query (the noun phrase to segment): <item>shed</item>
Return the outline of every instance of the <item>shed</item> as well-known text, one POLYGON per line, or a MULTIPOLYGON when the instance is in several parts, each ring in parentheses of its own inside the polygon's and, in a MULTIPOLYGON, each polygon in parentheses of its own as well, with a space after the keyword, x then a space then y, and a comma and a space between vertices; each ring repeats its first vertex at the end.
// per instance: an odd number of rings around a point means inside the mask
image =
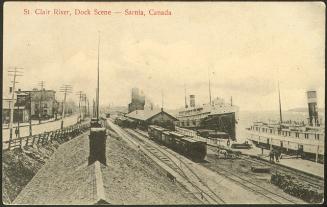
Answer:
POLYGON ((145 129, 150 125, 157 125, 166 128, 174 130, 174 122, 178 120, 172 115, 162 110, 136 110, 124 116, 134 120, 135 120, 140 128, 145 129))

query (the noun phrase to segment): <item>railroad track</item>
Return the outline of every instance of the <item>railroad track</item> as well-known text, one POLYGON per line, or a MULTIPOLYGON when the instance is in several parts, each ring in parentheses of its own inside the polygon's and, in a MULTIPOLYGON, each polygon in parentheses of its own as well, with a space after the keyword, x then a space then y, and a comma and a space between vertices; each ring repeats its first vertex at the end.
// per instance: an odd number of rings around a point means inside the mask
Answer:
POLYGON ((320 190, 324 189, 324 180, 319 178, 304 174, 304 173, 289 169, 285 167, 271 163, 270 163, 266 161, 256 159, 252 159, 245 155, 241 155, 240 159, 242 159, 252 163, 264 165, 269 166, 273 169, 277 170, 279 172, 283 172, 287 174, 293 175, 295 177, 299 178, 299 180, 300 180, 315 188, 320 190))
POLYGON ((160 146, 155 143, 153 143, 148 139, 149 138, 140 132, 127 129, 128 132, 134 137, 138 139, 145 144, 145 147, 150 150, 153 154, 170 166, 175 170, 184 178, 198 191, 202 193, 203 198, 212 204, 218 204, 225 203, 223 199, 216 194, 208 185, 204 183, 202 179, 189 167, 188 163, 177 157, 173 154, 168 151, 166 147, 160 146))
MULTIPOLYGON (((219 168, 219 170, 215 170, 217 173, 227 178, 232 180, 237 183, 252 191, 265 197, 277 203, 281 204, 288 203, 293 204, 297 203, 295 201, 280 195, 260 186, 249 180, 237 175, 231 171, 219 168)), ((148 136, 145 132, 138 130, 136 130, 136 132, 148 138, 148 136)))
POLYGON ((261 186, 244 177, 245 176, 240 176, 236 174, 232 171, 221 168, 217 169, 218 168, 212 169, 219 174, 228 178, 250 190, 254 192, 272 200, 279 204, 296 204, 297 202, 293 200, 280 195, 261 186))
POLYGON ((131 138, 131 135, 124 130, 117 126, 112 123, 110 125, 113 129, 115 131, 121 136, 127 139, 129 142, 138 147, 142 146, 142 148, 148 152, 167 165, 179 175, 187 182, 191 185, 193 190, 190 190, 191 193, 201 201, 207 201, 203 203, 216 204, 220 204, 225 202, 218 196, 214 194, 208 193, 208 189, 204 189, 205 184, 200 182, 196 182, 193 180, 191 180, 195 178, 190 178, 176 162, 175 160, 168 156, 161 150, 157 147, 148 143, 144 139, 134 136, 132 136, 138 138, 136 139, 131 138))

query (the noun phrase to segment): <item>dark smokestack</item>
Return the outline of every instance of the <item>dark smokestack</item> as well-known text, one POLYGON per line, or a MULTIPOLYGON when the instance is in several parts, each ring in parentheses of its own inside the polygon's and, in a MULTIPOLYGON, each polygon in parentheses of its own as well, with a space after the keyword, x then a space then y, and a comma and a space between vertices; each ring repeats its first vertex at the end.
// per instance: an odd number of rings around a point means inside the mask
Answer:
POLYGON ((317 102, 317 96, 316 91, 307 91, 308 108, 309 116, 309 125, 311 126, 315 125, 319 125, 318 120, 317 102))
POLYGON ((190 107, 195 107, 195 95, 190 95, 190 107))

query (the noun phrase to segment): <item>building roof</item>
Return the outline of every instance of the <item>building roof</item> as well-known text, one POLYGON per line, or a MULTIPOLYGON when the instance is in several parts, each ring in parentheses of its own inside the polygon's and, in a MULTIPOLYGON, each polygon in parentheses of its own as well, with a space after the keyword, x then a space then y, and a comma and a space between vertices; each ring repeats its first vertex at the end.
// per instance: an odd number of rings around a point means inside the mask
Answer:
POLYGON ((158 114, 163 113, 164 113, 171 117, 175 120, 178 120, 173 116, 164 111, 160 110, 137 110, 130 112, 131 113, 125 115, 126 117, 139 120, 145 121, 149 119, 158 114))

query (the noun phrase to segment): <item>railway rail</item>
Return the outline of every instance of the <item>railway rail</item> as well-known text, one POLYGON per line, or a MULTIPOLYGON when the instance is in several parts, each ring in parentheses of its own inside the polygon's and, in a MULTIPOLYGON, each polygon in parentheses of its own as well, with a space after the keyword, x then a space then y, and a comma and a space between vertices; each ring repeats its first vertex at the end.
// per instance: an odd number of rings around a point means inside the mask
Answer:
POLYGON ((294 204, 298 203, 295 200, 287 198, 286 197, 274 192, 267 189, 253 182, 249 179, 245 178, 245 176, 240 176, 236 174, 232 171, 221 168, 217 169, 218 168, 214 169, 214 171, 221 175, 226 177, 243 186, 251 190, 252 191, 272 200, 280 204, 294 204))
POLYGON ((220 204, 225 202, 217 195, 207 186, 201 180, 197 180, 196 176, 188 176, 184 169, 187 169, 182 161, 175 157, 169 156, 164 151, 160 149, 152 143, 152 144, 146 140, 141 138, 134 134, 135 139, 131 139, 131 132, 127 132, 119 127, 112 124, 114 130, 120 135, 124 137, 131 143, 136 146, 142 146, 142 148, 154 156, 167 165, 179 175, 188 183, 192 186, 191 193, 201 201, 207 201, 203 203, 216 204, 220 204), (183 164, 184 168, 180 165, 177 163, 183 164))
POLYGON ((245 155, 241 155, 240 158, 241 159, 257 164, 265 165, 270 167, 276 171, 281 172, 292 175, 305 183, 306 183, 312 187, 322 190, 324 187, 324 180, 320 178, 309 175, 306 174, 299 171, 290 169, 285 167, 281 165, 277 165, 266 161, 257 159, 252 159, 248 157, 250 156, 245 155))
POLYGON ((160 152, 163 156, 162 158, 169 163, 173 164, 174 169, 178 169, 179 173, 185 178, 199 191, 203 193, 209 197, 208 201, 210 201, 210 199, 215 202, 212 203, 224 203, 224 200, 221 198, 206 184, 204 182, 189 166, 189 164, 174 155, 168 151, 167 152, 167 147, 157 145, 157 144, 153 143, 143 134, 136 130, 135 131, 128 129, 129 132, 134 135, 134 137, 143 141, 147 143, 147 144, 151 149, 155 149, 155 152, 160 152), (200 185, 202 187, 197 187, 200 185), (137 134, 134 133, 136 132, 137 134), (139 137, 142 136, 144 137, 139 137))
MULTIPOLYGON (((282 172, 289 175, 296 177, 300 180, 312 187, 319 190, 323 190, 324 188, 324 178, 322 178, 318 176, 292 168, 285 166, 272 163, 266 160, 256 159, 252 159, 250 155, 242 154, 238 157, 241 159, 248 161, 252 163, 257 164, 268 166, 275 170, 275 171, 282 172)), ((207 143, 207 146, 213 148, 217 148, 217 146, 207 143)), ((199 139, 198 135, 196 138, 199 139)))
MULTIPOLYGON (((243 177, 237 175, 231 171, 226 170, 220 168, 219 170, 215 170, 217 173, 227 178, 232 180, 237 183, 252 191, 265 197, 277 203, 282 204, 286 204, 284 203, 290 204, 294 204, 298 202, 280 195, 260 186, 253 182, 248 179, 244 179, 243 177)), ((138 133, 147 138, 148 138, 148 136, 145 132, 138 130, 134 130, 138 133)))

